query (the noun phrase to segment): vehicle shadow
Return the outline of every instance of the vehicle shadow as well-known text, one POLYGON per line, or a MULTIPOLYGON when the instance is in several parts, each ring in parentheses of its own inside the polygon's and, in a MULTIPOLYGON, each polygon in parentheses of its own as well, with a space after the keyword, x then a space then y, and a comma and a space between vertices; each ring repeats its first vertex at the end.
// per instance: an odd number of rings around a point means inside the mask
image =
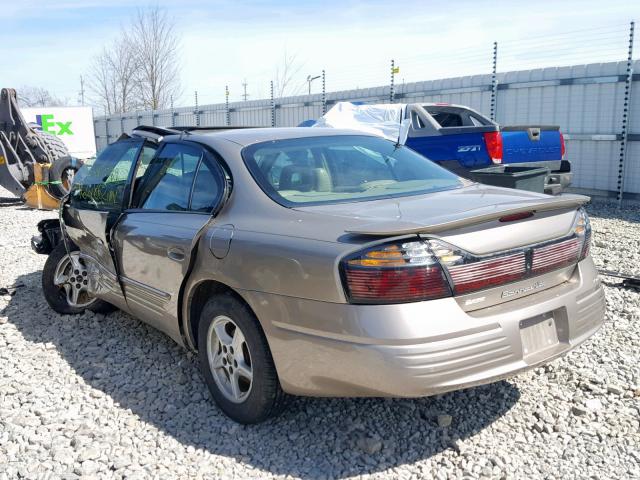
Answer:
POLYGON ((282 416, 259 425, 241 426, 228 419, 216 408, 203 382, 194 357, 158 331, 121 312, 105 315, 88 313, 78 316, 64 316, 53 313, 44 302, 40 288, 40 271, 17 277, 15 284, 24 284, 17 289, 2 312, 29 342, 54 345, 60 355, 89 386, 105 393, 123 409, 128 409, 142 420, 171 436, 184 445, 229 457, 276 475, 289 475, 310 478, 335 478, 372 473, 425 459, 448 448, 459 449, 459 441, 477 433, 503 415, 518 401, 520 394, 515 386, 505 381, 430 398, 410 400, 394 399, 326 399, 294 398, 282 416), (453 424, 447 428, 438 427, 437 417, 441 414, 451 415, 453 424))

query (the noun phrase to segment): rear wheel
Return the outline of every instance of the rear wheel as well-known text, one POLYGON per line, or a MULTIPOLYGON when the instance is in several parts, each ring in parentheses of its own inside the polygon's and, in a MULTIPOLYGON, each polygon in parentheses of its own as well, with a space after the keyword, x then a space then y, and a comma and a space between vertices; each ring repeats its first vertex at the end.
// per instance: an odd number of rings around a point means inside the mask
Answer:
POLYGON ((88 309, 97 312, 105 313, 114 309, 112 305, 91 295, 88 290, 88 271, 86 261, 76 248, 67 254, 64 243, 60 242, 50 253, 44 267, 42 277, 42 285, 45 298, 47 302, 54 311, 61 314, 79 314, 88 309))
POLYGON ((265 337, 255 317, 248 307, 230 294, 221 294, 211 298, 204 307, 199 321, 198 336, 199 359, 202 371, 213 398, 224 413, 237 422, 245 424, 257 423, 277 414, 284 408, 285 395, 281 388, 271 354, 265 337))

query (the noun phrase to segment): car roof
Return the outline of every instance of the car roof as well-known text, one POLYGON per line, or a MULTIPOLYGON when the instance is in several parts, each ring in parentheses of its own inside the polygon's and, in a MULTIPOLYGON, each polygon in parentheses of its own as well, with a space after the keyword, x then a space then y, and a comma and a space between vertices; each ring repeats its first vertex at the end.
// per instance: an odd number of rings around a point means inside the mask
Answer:
POLYGON ((252 128, 221 130, 192 134, 194 140, 207 143, 207 139, 224 139, 232 142, 244 147, 251 144, 286 139, 331 136, 344 135, 375 136, 365 132, 354 130, 327 128, 294 127, 286 128, 276 128, 266 127, 264 128, 252 128))

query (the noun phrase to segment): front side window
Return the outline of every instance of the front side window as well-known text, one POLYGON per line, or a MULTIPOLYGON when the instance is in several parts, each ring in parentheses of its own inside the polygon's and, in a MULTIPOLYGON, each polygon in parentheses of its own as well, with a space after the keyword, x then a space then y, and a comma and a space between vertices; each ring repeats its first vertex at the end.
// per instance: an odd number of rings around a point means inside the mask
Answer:
POLYGON ((420 194, 461 187, 463 183, 459 177, 408 148, 378 137, 347 135, 279 140, 252 145, 245 148, 242 153, 246 165, 261 188, 273 199, 282 205, 289 206, 358 201, 420 194))
POLYGON ((109 145, 96 159, 91 165, 84 165, 75 176, 72 190, 70 196, 70 204, 74 207, 84 209, 106 211, 116 211, 121 209, 125 190, 127 185, 129 174, 142 145, 142 141, 124 141, 109 145))

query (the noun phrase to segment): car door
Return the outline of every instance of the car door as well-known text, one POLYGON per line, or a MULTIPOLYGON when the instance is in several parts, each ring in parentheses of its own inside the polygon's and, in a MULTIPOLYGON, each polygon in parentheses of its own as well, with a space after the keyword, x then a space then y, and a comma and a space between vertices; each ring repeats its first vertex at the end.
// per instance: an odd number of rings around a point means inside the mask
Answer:
POLYGON ((189 269, 192 253, 202 230, 212 219, 227 195, 227 177, 216 156, 194 142, 167 142, 151 162, 134 193, 131 208, 126 211, 114 231, 114 238, 124 291, 129 309, 133 314, 175 338, 179 338, 178 315, 178 304, 181 285, 189 269))
POLYGON ((76 176, 68 201, 63 206, 62 219, 65 225, 65 231, 70 239, 80 250, 88 264, 92 290, 103 299, 122 308, 126 308, 123 292, 118 281, 118 273, 110 246, 109 231, 122 212, 124 205, 128 203, 128 198, 134 167, 140 158, 149 160, 155 152, 156 147, 140 138, 133 137, 109 145, 96 159, 93 163, 83 166, 76 176))

